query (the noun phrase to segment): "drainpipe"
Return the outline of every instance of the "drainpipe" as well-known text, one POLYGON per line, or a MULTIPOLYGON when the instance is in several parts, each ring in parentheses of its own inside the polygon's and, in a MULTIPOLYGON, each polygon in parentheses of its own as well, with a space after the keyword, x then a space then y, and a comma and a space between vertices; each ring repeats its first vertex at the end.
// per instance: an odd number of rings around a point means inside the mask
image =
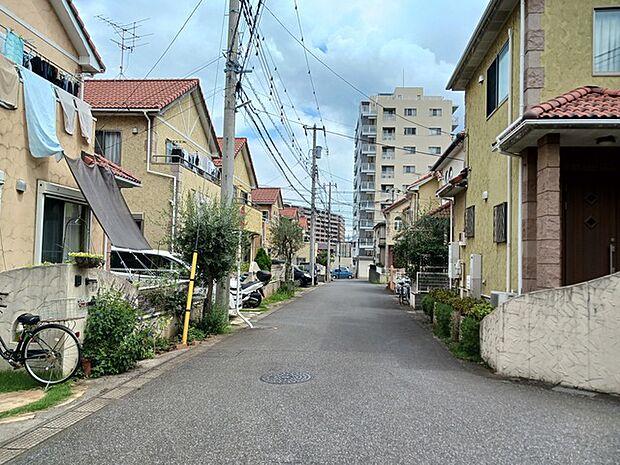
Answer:
MULTIPOLYGON (((176 176, 156 171, 150 168, 150 162, 152 153, 152 147, 151 143, 152 139, 152 122, 146 111, 142 112, 147 120, 147 173, 148 173, 170 179, 173 181, 173 198, 171 199, 172 213, 171 236, 173 239, 176 231, 177 207, 177 198, 178 180, 176 176)), ((173 251, 173 242, 171 242, 171 251, 173 251)))
MULTIPOLYGON (((506 214, 506 263, 505 277, 506 281, 505 288, 506 293, 511 291, 512 241, 512 192, 512 157, 506 157, 507 167, 506 179, 507 187, 506 195, 507 197, 506 214)), ((512 72, 513 36, 512 27, 508 29, 508 48, 509 64, 509 74, 508 113, 508 124, 512 124, 512 93, 513 89, 512 76, 512 72)))
MULTIPOLYGON (((518 218, 517 243, 517 290, 520 295, 523 291, 523 239, 522 235, 523 227, 522 221, 523 195, 522 189, 523 169, 523 162, 520 158, 518 177, 518 199, 517 214, 518 218)), ((525 0, 520 0, 520 16, 519 45, 520 55, 519 78, 519 118, 523 117, 524 109, 525 61, 525 37, 526 33, 525 4, 525 0)))

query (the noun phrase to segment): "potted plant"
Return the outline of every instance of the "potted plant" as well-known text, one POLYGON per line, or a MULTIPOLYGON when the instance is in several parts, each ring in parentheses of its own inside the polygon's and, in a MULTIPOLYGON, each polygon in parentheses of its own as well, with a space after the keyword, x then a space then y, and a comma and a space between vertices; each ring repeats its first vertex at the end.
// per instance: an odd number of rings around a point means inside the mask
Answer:
POLYGON ((88 252, 72 252, 68 254, 78 267, 85 268, 96 268, 102 265, 104 261, 104 257, 103 255, 87 253, 88 252))

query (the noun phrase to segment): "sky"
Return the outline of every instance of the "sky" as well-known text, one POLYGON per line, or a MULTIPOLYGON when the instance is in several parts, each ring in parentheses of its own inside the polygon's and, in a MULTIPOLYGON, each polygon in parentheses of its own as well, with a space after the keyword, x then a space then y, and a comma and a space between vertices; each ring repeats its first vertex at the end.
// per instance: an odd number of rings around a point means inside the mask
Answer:
MULTIPOLYGON (((248 137, 259 185, 282 187, 285 200, 302 204, 310 200, 309 150, 312 142, 304 133, 302 124, 324 126, 329 133, 317 133, 317 143, 326 149, 318 162, 320 185, 333 182, 332 211, 344 215, 348 237, 352 233, 354 133, 360 101, 380 92, 390 92, 403 84, 423 87, 426 95, 442 95, 461 107, 456 115, 463 121, 463 93, 445 91, 446 84, 489 0, 382 0, 266 0, 254 36, 259 38, 260 55, 253 45, 246 60, 242 84, 268 133, 278 148, 282 158, 268 152, 243 108, 237 114, 237 136, 248 137), (308 54, 300 44, 302 34, 308 54), (279 171, 278 164, 285 170, 288 179, 279 171), (284 110, 285 125, 279 118, 284 110)), ((106 73, 97 77, 113 78, 119 75, 120 49, 112 40, 117 38, 112 27, 97 17, 102 16, 122 25, 141 20, 137 32, 144 36, 125 62, 124 74, 128 79, 198 77, 217 133, 222 135, 224 82, 223 52, 226 44, 227 0, 203 0, 185 26, 180 30, 200 0, 134 0, 127 2, 112 0, 74 0, 107 68, 106 73), (178 33, 177 38, 167 52, 163 53, 178 33)), ((250 30, 243 20, 239 26, 242 50, 247 48, 250 30)), ((318 188, 317 208, 326 207, 326 189, 318 188)), ((256 10, 257 0, 251 0, 252 12, 256 10)))

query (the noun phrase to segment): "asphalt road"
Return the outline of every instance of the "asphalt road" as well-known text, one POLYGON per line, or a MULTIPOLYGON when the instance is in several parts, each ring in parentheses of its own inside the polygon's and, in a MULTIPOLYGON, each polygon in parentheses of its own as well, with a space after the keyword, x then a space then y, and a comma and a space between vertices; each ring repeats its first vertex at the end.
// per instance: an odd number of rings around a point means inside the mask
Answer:
POLYGON ((555 392, 543 387, 514 383, 486 376, 459 363, 395 302, 381 286, 348 280, 322 286, 260 322, 261 329, 239 332, 211 349, 71 427, 19 457, 14 463, 71 464, 215 464, 219 463, 472 464, 620 464, 620 402, 603 397, 588 398, 555 392), (284 371, 310 373, 313 379, 301 384, 277 385, 261 382, 260 376, 284 371))

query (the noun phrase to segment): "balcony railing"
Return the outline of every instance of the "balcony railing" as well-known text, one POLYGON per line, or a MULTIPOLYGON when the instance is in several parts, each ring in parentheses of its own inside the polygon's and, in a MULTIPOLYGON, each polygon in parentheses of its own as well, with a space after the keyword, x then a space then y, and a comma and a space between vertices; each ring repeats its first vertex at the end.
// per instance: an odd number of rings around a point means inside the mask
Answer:
POLYGON ((164 164, 181 166, 214 183, 220 186, 219 171, 217 169, 212 172, 207 171, 205 166, 200 166, 195 164, 186 157, 178 155, 153 155, 152 158, 154 164, 164 164))
POLYGON ((362 134, 368 135, 377 133, 377 127, 374 125, 362 125, 362 134))
POLYGON ((395 152, 393 151, 389 151, 391 152, 383 152, 382 155, 382 160, 394 160, 395 158, 395 152))
POLYGON ((375 183, 370 181, 362 181, 360 185, 360 189, 363 191, 374 191, 375 187, 375 183))
POLYGON ((383 140, 386 141, 394 141, 396 137, 395 132, 383 132, 382 137, 383 140))
POLYGON ((374 246, 374 240, 362 239, 361 238, 358 242, 358 246, 361 248, 373 248, 374 246))
POLYGON ((394 172, 382 172, 381 174, 381 178, 384 179, 393 179, 394 177, 394 172))
POLYGON ((375 116, 377 115, 376 106, 375 104, 362 104, 361 107, 361 112, 363 116, 370 117, 375 116))
POLYGON ((374 225, 372 220, 365 220, 363 219, 359 221, 360 230, 361 229, 372 229, 374 225))
POLYGON ((383 116, 383 120, 386 121, 394 121, 396 118, 396 114, 394 113, 384 113, 383 116))
POLYGON ((376 146, 375 144, 371 144, 365 143, 361 145, 361 151, 364 153, 376 153, 376 146))
POLYGON ((359 203, 359 208, 362 210, 374 210, 374 202, 370 201, 363 201, 359 203))
POLYGON ((376 168, 376 165, 373 163, 362 163, 361 166, 361 171, 364 172, 374 172, 376 168))

